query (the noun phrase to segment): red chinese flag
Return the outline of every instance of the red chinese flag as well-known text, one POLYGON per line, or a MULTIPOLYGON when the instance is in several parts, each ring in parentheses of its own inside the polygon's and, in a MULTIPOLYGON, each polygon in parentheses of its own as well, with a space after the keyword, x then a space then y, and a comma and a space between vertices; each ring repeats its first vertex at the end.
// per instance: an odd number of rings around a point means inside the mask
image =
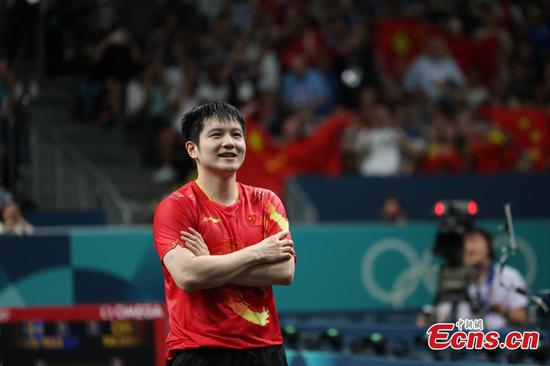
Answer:
POLYGON ((489 37, 478 39, 472 39, 460 36, 457 36, 442 32, 441 34, 455 60, 465 74, 469 69, 473 67, 477 68, 481 78, 486 81, 490 81, 496 70, 497 40, 493 37, 489 37))
POLYGON ((377 22, 377 35, 375 45, 377 56, 384 70, 391 74, 399 74, 405 71, 407 67, 422 50, 425 41, 431 37, 440 35, 440 31, 433 25, 412 20, 392 19, 382 19, 377 22))
POLYGON ((444 39, 451 53, 463 72, 467 72, 470 67, 475 66, 480 70, 480 74, 488 78, 494 74, 495 69, 497 45, 496 39, 492 37, 480 39, 472 39, 460 36, 456 36, 440 30, 435 26, 429 23, 403 19, 382 19, 377 22, 377 36, 375 46, 378 58, 384 71, 394 75, 402 74, 422 51, 426 41, 433 37, 440 37, 444 39))
POLYGON ((247 151, 245 161, 238 174, 238 178, 242 183, 270 189, 282 197, 285 180, 294 175, 309 173, 332 174, 339 174, 341 170, 340 139, 347 126, 352 123, 355 117, 353 114, 340 112, 335 114, 327 120, 310 136, 300 141, 278 146, 270 135, 264 131, 251 120, 247 120, 247 151))
POLYGON ((250 185, 269 189, 280 195, 282 191, 284 178, 288 173, 284 165, 278 166, 266 164, 266 162, 271 161, 273 158, 284 159, 281 155, 281 151, 271 136, 258 126, 251 120, 251 119, 247 119, 247 150, 244 163, 237 175, 240 182, 250 185))
POLYGON ((345 112, 338 112, 322 123, 311 136, 303 140, 287 144, 284 149, 288 158, 288 165, 290 170, 293 174, 316 173, 321 173, 335 175, 341 174, 342 169, 341 162, 340 145, 341 137, 345 130, 356 118, 353 114, 345 112))
POLYGON ((548 114, 544 109, 530 107, 524 108, 514 109, 498 107, 486 107, 481 111, 491 122, 499 126, 511 139, 516 146, 524 150, 528 151, 535 166, 538 170, 542 170, 548 167, 550 150, 550 119, 548 114))

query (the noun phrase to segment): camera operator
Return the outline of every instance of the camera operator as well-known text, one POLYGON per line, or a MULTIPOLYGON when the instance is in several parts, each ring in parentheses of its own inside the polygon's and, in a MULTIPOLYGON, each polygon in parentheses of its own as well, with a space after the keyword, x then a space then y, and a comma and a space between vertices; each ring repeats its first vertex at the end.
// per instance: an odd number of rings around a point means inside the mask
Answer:
MULTIPOLYGON (((462 267, 471 269, 472 276, 466 288, 467 301, 461 301, 457 311, 453 315, 453 303, 444 300, 437 303, 436 308, 436 321, 455 321, 459 318, 474 318, 483 319, 485 329, 497 329, 514 326, 525 326, 527 319, 527 312, 528 298, 512 289, 525 288, 525 281, 520 273, 515 269, 506 265, 502 268, 495 261, 491 235, 485 230, 469 226, 462 237, 462 267)), ((422 319, 428 320, 421 317, 417 321, 420 325, 422 319)))
POLYGON ((491 235, 485 230, 477 228, 472 228, 465 233, 463 243, 463 264, 474 267, 475 273, 473 282, 468 288, 468 293, 473 302, 478 308, 477 313, 481 315, 484 320, 485 327, 492 329, 502 328, 508 326, 525 326, 527 319, 527 310, 528 300, 525 296, 509 289, 525 288, 525 281, 519 271, 506 265, 502 269, 494 260, 494 252, 491 235))

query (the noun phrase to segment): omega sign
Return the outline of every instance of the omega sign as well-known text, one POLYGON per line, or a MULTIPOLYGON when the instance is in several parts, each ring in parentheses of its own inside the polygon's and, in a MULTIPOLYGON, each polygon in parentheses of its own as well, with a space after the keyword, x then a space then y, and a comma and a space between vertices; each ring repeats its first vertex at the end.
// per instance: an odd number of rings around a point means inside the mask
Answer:
POLYGON ((126 304, 102 305, 99 309, 99 315, 102 320, 123 320, 127 319, 146 320, 155 319, 164 317, 164 310, 160 304, 146 303, 144 304, 126 304))

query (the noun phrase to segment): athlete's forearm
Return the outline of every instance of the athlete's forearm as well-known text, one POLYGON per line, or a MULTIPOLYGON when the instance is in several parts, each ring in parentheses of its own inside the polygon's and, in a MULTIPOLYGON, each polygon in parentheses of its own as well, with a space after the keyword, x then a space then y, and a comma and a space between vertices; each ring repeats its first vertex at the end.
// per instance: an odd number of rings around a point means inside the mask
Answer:
POLYGON ((293 280, 294 276, 295 262, 294 257, 288 260, 275 263, 255 265, 247 269, 232 279, 230 282, 237 285, 253 287, 259 287, 275 285, 289 285, 293 280))
POLYGON ((187 264, 182 270, 182 278, 184 290, 189 291, 218 287, 233 280, 234 278, 253 266, 257 265, 260 261, 260 257, 254 248, 248 247, 235 252, 223 255, 200 256, 191 258, 187 264))

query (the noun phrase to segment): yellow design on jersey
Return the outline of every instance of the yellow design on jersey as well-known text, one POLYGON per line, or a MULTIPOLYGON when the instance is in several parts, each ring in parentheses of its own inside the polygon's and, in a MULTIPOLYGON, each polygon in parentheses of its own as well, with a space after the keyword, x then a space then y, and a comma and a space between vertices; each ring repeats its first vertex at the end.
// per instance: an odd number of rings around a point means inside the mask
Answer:
POLYGON ((289 228, 289 223, 287 219, 280 213, 279 213, 274 205, 270 202, 268 204, 268 213, 269 219, 277 223, 282 230, 288 230, 289 228))
POLYGON ((222 219, 215 218, 211 216, 207 217, 204 217, 202 221, 203 222, 211 221, 212 222, 215 224, 219 223, 221 220, 222 219))
POLYGON ((244 319, 256 325, 262 326, 266 326, 269 322, 269 312, 264 306, 261 311, 257 312, 250 309, 246 303, 237 299, 233 296, 231 296, 228 301, 228 305, 232 311, 244 319))

